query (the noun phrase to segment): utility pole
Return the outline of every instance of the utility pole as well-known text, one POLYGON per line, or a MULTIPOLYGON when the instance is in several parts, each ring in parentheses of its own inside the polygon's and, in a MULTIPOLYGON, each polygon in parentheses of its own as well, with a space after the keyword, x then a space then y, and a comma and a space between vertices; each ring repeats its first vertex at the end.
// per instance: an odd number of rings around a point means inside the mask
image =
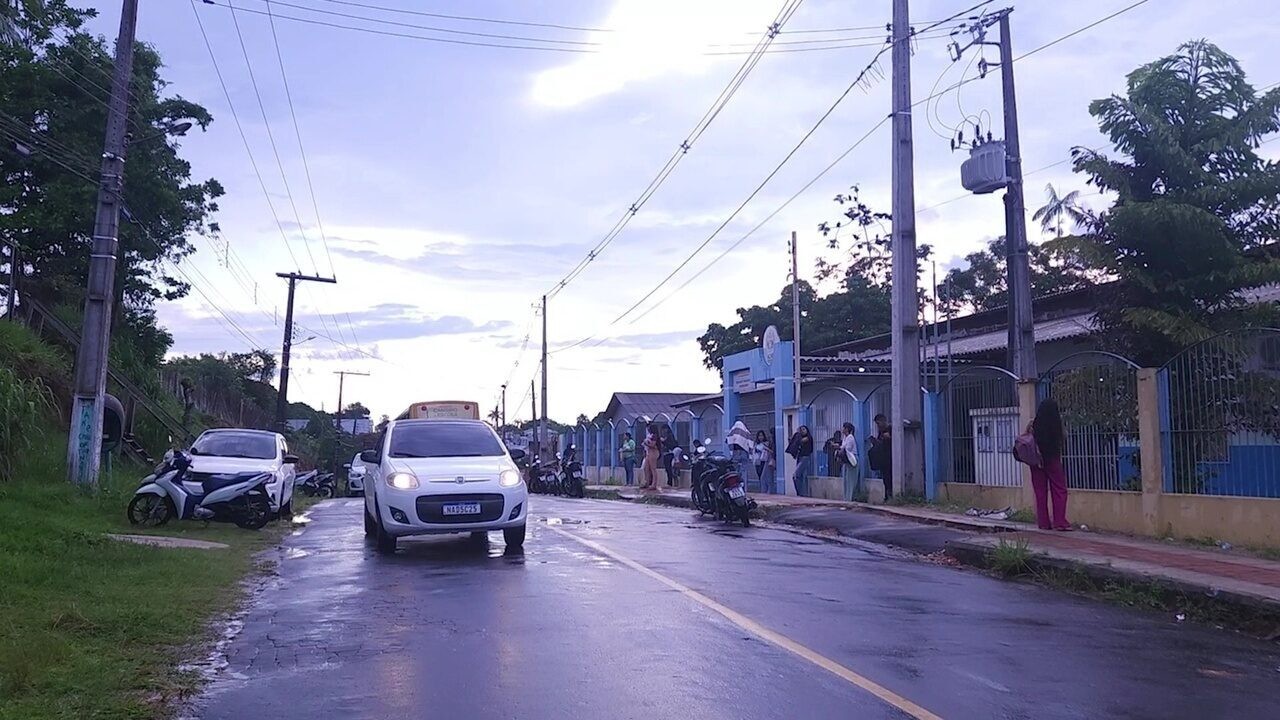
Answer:
POLYGON ((893 111, 892 182, 892 349, 892 421, 894 428, 891 447, 894 485, 900 492, 924 494, 923 402, 921 388, 920 334, 917 308, 918 298, 913 165, 913 140, 910 66, 911 46, 908 0, 893 0, 892 35, 892 107, 893 111))
POLYGON ((279 431, 283 432, 286 426, 286 419, 288 404, 288 390, 290 353, 293 341, 293 313, 296 284, 300 281, 310 281, 328 283, 336 283, 336 278, 328 278, 317 276, 310 276, 297 273, 276 273, 277 277, 288 280, 288 291, 281 360, 279 388, 276 411, 276 420, 279 431))
POLYGON ((1009 9, 1001 12, 999 17, 1006 162, 1009 181, 1004 198, 1006 217, 1007 279, 1010 301, 1009 346, 1012 368, 1020 380, 1036 379, 1038 373, 1036 359, 1024 192, 1015 86, 1009 9))
MULTIPOLYGON (((345 377, 349 375, 354 376, 367 377, 371 375, 366 372, 344 371, 333 371, 340 377, 337 409, 335 425, 340 433, 341 431, 341 418, 343 407, 343 393, 345 377)), ((353 425, 353 435, 355 429, 353 425)))
POLYGON ((499 418, 500 428, 506 427, 506 398, 507 384, 505 383, 501 385, 501 402, 499 418))
POLYGON ((801 405, 801 378, 800 373, 801 341, 801 331, 800 322, 801 318, 798 267, 797 233, 792 230, 790 247, 791 251, 792 295, 793 310, 792 314, 793 326, 793 380, 794 402, 797 406, 801 405))
POLYGON ((123 0, 101 167, 81 339, 77 352, 73 401, 70 423, 67 462, 69 480, 78 485, 96 487, 101 459, 102 423, 118 243, 118 228, 124 172, 125 141, 138 0, 123 0))
POLYGON ((546 459, 547 443, 547 425, 548 403, 547 398, 548 376, 548 365, 547 361, 548 351, 547 322, 547 297, 543 294, 541 302, 542 330, 541 379, 541 387, 542 393, 541 420, 538 428, 539 450, 542 457, 546 459))

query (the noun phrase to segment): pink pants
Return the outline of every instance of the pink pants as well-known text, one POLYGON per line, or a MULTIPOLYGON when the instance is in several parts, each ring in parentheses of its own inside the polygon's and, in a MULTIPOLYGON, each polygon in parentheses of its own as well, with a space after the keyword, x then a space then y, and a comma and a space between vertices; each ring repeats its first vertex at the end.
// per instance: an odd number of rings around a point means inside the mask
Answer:
POLYGON ((1068 493, 1065 474, 1061 457, 1045 460, 1044 468, 1031 468, 1033 490, 1035 495, 1037 523, 1041 529, 1061 529, 1070 527, 1066 517, 1066 509, 1068 493), (1052 523, 1050 519, 1049 503, 1051 495, 1053 503, 1052 523))

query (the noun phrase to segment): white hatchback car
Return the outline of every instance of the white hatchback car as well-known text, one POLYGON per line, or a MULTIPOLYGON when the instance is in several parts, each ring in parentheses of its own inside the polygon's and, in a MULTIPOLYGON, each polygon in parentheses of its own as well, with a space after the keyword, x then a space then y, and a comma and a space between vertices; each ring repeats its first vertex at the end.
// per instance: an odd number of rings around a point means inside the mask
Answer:
POLYGON ((353 458, 347 468, 347 496, 355 496, 363 494, 364 488, 364 479, 367 472, 367 468, 360 458, 359 452, 353 458))
POLYGON ((364 482, 365 511, 364 520, 365 535, 375 538, 379 552, 394 553, 399 536, 502 530, 508 547, 522 547, 525 538, 529 496, 523 478, 498 436, 488 425, 478 420, 408 419, 392 421, 379 438, 375 449, 363 451, 360 458, 367 467, 364 482))
POLYGON ((274 476, 267 486, 272 513, 286 516, 290 515, 298 457, 289 454, 287 443, 282 434, 269 431, 232 428, 206 430, 198 437, 189 450, 191 465, 188 478, 194 480, 206 475, 251 472, 268 472, 274 476))

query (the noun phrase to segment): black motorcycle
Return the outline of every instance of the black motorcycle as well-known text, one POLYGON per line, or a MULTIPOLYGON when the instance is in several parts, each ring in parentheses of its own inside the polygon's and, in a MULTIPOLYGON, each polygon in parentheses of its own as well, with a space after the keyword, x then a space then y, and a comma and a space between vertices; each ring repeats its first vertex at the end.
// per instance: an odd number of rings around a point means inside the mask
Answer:
POLYGON ((334 473, 313 470, 301 476, 295 480, 295 488, 310 497, 318 497, 326 499, 334 497, 337 492, 336 480, 334 473))
POLYGON ((576 446, 571 443, 565 450, 561 458, 561 471, 559 475, 559 488, 567 497, 580 498, 585 497, 585 480, 583 476, 583 464, 577 459, 576 446))
POLYGON ((694 507, 703 515, 709 515, 726 522, 740 522, 745 527, 750 525, 750 513, 757 505, 746 493, 746 484, 735 461, 722 453, 711 453, 704 446, 697 449, 691 473, 692 479, 691 497, 694 507))

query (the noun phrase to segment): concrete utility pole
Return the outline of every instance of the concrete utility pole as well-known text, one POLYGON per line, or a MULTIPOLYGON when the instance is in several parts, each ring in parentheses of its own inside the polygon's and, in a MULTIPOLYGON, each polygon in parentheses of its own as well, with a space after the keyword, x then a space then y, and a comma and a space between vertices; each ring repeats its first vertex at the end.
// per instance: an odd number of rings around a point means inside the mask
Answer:
POLYGON ((902 493, 924 494, 923 400, 921 388, 920 333, 918 321, 918 293, 914 199, 912 106, 910 73, 911 39, 908 0, 893 0, 892 97, 893 118, 892 175, 892 349, 892 412, 893 416, 892 461, 895 488, 902 493))
POLYGON ((538 429, 539 451, 543 458, 546 459, 547 425, 548 403, 547 398, 548 376, 548 365, 547 361, 548 353, 547 320, 547 297, 543 294, 541 304, 542 326, 541 384, 542 395, 541 419, 538 429))
POLYGON ((1002 91, 1003 95, 1006 165, 1009 181, 1004 198, 1006 216, 1007 278, 1010 299, 1009 336, 1009 349, 1012 368, 1020 379, 1027 380, 1036 378, 1038 374, 1036 358, 1024 192, 1011 39, 1010 18, 1011 9, 1000 13, 1000 36, 1002 91))
POLYGON ((800 373, 801 341, 801 321, 798 265, 797 233, 792 231, 790 244, 791 258, 793 317, 793 379, 794 401, 797 406, 801 405, 801 378, 800 373))
POLYGON ((69 480, 75 484, 93 487, 97 485, 101 458, 102 424, 118 243, 118 229, 124 171, 124 157, 138 0, 124 0, 118 36, 101 167, 94 232, 91 251, 81 339, 77 352, 73 401, 70 423, 67 462, 69 480))
POLYGON ((300 281, 311 281, 327 283, 336 283, 336 278, 328 278, 317 276, 309 276, 296 273, 276 273, 277 277, 288 280, 288 293, 281 361, 279 390, 278 394, 276 412, 276 421, 279 429, 282 433, 286 427, 288 401, 287 397, 288 389, 290 356, 293 340, 293 313, 296 284, 300 281))
POLYGON ((500 427, 505 427, 506 423, 506 398, 507 384, 505 383, 501 385, 501 402, 499 418, 500 427))
MULTIPOLYGON (((354 376, 367 377, 371 375, 366 372, 344 371, 333 371, 340 377, 337 410, 335 417, 335 425, 340 434, 341 430, 341 417, 343 409, 343 394, 345 377, 349 375, 354 376)), ((353 435, 355 434, 353 424, 353 435)))

